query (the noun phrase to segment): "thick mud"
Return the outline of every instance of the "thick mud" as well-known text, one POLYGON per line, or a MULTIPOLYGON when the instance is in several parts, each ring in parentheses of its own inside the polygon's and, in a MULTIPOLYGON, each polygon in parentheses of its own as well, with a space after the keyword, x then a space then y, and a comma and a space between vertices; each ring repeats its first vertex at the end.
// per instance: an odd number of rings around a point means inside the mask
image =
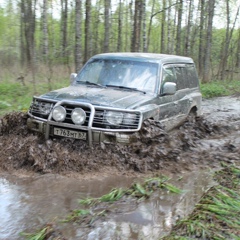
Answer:
POLYGON ((136 134, 138 139, 137 142, 127 146, 119 145, 103 144, 90 147, 83 141, 68 139, 53 139, 45 141, 43 137, 35 133, 29 132, 26 127, 27 114, 23 113, 12 113, 5 116, 0 120, 0 169, 7 171, 22 169, 40 173, 69 173, 75 172, 84 174, 95 172, 103 172, 109 169, 115 173, 132 172, 146 173, 158 170, 165 170, 173 173, 191 169, 197 165, 198 168, 202 166, 214 167, 218 165, 220 161, 233 161, 239 159, 239 148, 235 145, 238 145, 239 141, 240 116, 239 111, 240 106, 238 98, 227 99, 226 97, 223 102, 232 101, 236 109, 232 110, 232 106, 228 104, 229 108, 220 109, 210 103, 203 116, 194 120, 188 120, 181 126, 170 133, 166 133, 157 122, 149 121, 145 122, 141 131, 136 134))
POLYGON ((10 113, 0 119, 0 221, 1 225, 0 239, 19 239, 19 232, 25 230, 31 231, 50 221, 57 222, 53 219, 64 217, 71 210, 78 207, 77 200, 88 196, 98 197, 108 192, 114 187, 128 187, 136 179, 162 174, 173 177, 173 184, 186 191, 179 195, 174 195, 167 192, 158 192, 147 201, 137 204, 131 201, 125 201, 112 208, 107 218, 98 220, 92 228, 85 228, 76 224, 63 224, 60 230, 67 239, 156 239, 167 234, 176 220, 189 214, 203 193, 212 183, 210 175, 212 169, 219 168, 223 162, 240 164, 240 96, 235 97, 226 97, 203 101, 203 115, 195 119, 189 119, 179 127, 167 134, 158 123, 151 121, 146 121, 141 131, 136 134, 138 141, 130 145, 96 145, 89 147, 86 142, 68 139, 52 139, 45 141, 43 137, 33 132, 29 132, 26 126, 27 115, 23 113, 10 113))

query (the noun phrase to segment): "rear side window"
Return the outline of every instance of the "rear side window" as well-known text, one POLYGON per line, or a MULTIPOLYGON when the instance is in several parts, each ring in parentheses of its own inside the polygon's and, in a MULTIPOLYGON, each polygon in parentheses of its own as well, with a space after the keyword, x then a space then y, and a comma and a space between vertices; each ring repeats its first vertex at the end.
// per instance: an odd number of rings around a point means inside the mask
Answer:
POLYGON ((163 79, 162 84, 164 84, 166 82, 175 82, 177 86, 176 86, 178 91, 182 89, 198 87, 199 85, 198 78, 196 73, 195 66, 192 64, 170 64, 172 65, 168 65, 164 66, 163 71, 163 79))

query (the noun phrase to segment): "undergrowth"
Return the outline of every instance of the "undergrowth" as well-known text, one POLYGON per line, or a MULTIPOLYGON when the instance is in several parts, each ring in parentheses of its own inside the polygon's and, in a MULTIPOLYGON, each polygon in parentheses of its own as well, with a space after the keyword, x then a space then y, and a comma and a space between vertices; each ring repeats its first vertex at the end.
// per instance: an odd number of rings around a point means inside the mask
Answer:
POLYGON ((201 84, 200 86, 203 97, 204 98, 208 98, 224 96, 229 95, 240 94, 240 81, 236 80, 232 80, 234 81, 214 81, 207 83, 201 84))
MULTIPOLYGON (((25 85, 22 84, 17 82, 0 82, 0 116, 2 116, 7 113, 14 111, 27 111, 31 103, 33 95, 40 95, 45 93, 49 91, 49 87, 47 83, 40 83, 36 84, 36 88, 34 91, 33 85, 29 83, 25 85)), ((64 80, 58 82, 52 83, 52 89, 55 89, 68 86, 69 82, 65 79, 62 79, 64 80)))
POLYGON ((223 170, 216 172, 215 178, 219 185, 213 187, 203 196, 201 200, 196 206, 192 214, 185 219, 183 219, 177 222, 170 235, 163 238, 165 240, 182 239, 180 240, 189 239, 215 239, 222 240, 229 239, 240 240, 240 168, 232 166, 226 166, 223 170))

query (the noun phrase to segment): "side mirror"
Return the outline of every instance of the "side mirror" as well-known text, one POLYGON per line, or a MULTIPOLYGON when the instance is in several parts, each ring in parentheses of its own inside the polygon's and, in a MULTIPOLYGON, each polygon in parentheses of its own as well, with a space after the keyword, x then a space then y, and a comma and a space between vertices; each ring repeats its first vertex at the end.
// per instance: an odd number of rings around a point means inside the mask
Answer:
POLYGON ((176 83, 170 82, 166 82, 163 86, 162 94, 165 95, 174 95, 176 92, 176 83))
POLYGON ((70 78, 70 84, 72 84, 74 82, 77 75, 76 73, 71 73, 70 78))

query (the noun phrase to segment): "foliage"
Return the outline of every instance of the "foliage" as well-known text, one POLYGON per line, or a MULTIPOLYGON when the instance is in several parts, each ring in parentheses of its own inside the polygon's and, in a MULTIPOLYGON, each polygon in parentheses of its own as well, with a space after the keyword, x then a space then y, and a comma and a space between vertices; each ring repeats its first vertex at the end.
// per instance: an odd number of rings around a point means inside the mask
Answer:
POLYGON ((207 83, 201 84, 201 91, 204 98, 209 98, 223 96, 228 95, 239 94, 240 92, 240 81, 234 80, 236 81, 214 81, 207 83))
POLYGON ((179 220, 170 235, 163 238, 167 240, 176 239, 193 239, 197 238, 204 239, 239 239, 240 227, 240 177, 240 168, 233 166, 226 166, 221 170, 215 173, 215 177, 219 185, 211 187, 196 206, 192 214, 185 219, 179 220))
MULTIPOLYGON (((35 92, 32 84, 29 84, 23 85, 19 83, 9 82, 3 81, 5 82, 0 82, 0 116, 12 111, 27 111, 31 103, 31 102, 33 95, 39 95, 45 93, 49 91, 49 84, 43 82, 38 84, 37 87, 37 93, 35 92)), ((61 79, 61 81, 55 82, 52 83, 52 87, 56 89, 59 88, 67 86, 70 83, 67 83, 66 79, 61 79)))
POLYGON ((155 190, 160 189, 165 189, 173 193, 181 193, 181 190, 174 186, 169 183, 168 182, 169 179, 165 177, 157 177, 153 178, 145 179, 144 183, 133 183, 131 187, 127 189, 117 188, 112 189, 110 192, 98 198, 90 198, 82 199, 78 202, 83 205, 95 205, 102 202, 112 202, 117 201, 123 197, 124 196, 130 196, 138 199, 139 200, 145 199, 150 197, 150 196, 155 190))
POLYGON ((46 239, 46 236, 51 232, 52 232, 51 226, 46 226, 39 230, 34 233, 23 233, 25 232, 20 233, 20 235, 26 237, 25 239, 30 240, 42 240, 46 239))

